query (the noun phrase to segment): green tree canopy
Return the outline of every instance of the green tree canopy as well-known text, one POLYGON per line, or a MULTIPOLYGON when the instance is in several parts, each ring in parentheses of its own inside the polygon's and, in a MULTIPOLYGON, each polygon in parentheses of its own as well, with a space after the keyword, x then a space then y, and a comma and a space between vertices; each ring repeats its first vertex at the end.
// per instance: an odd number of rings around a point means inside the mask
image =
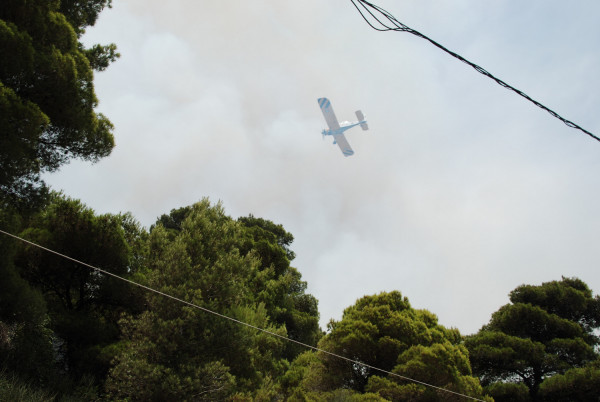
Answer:
MULTIPOLYGON (((266 221, 260 230, 248 220, 236 221, 226 215, 220 204, 214 206, 206 199, 192 206, 172 211, 171 216, 162 216, 151 231, 147 270, 142 280, 149 286, 202 307, 284 336, 288 336, 287 324, 293 327, 299 339, 316 341, 319 335, 316 300, 303 292, 305 288, 298 272, 290 266, 286 251, 277 241, 277 236, 269 230, 280 226, 266 221), (309 308, 301 302, 310 299, 309 308)), ((148 310, 138 316, 133 316, 121 321, 124 331, 123 346, 106 386, 112 397, 170 400, 183 400, 193 395, 196 400, 219 400, 236 393, 248 396, 255 392, 274 393, 272 380, 285 371, 290 351, 283 340, 149 292, 146 296, 148 310)))
MULTIPOLYGON (((119 338, 120 333, 117 323, 121 313, 138 311, 141 307, 139 291, 127 284, 59 256, 29 245, 19 244, 15 264, 21 276, 43 294, 50 318, 50 327, 57 337, 55 347, 60 347, 59 355, 65 367, 76 376, 88 374, 101 379, 106 375, 111 357, 109 349, 119 338)), ((21 233, 21 237, 75 259, 125 277, 131 277, 139 267, 138 255, 144 251, 137 246, 144 241, 145 233, 129 215, 97 215, 80 202, 52 192, 49 205, 30 219, 21 233)))
MULTIPOLYGON (((14 263, 16 251, 20 246, 17 241, 2 235, 0 239, 0 301, 0 373, 5 371, 31 381, 38 385, 46 383, 49 379, 54 357, 52 349, 52 333, 47 327, 48 316, 46 304, 42 294, 21 277, 14 263)), ((20 224, 19 219, 14 215, 0 209, 0 227, 13 232, 17 232, 20 224)))
MULTIPOLYGON (((285 324, 290 338, 314 346, 321 334, 318 324, 319 313, 316 299, 311 295, 306 293, 307 283, 301 280, 301 274, 289 264, 296 257, 290 247, 294 239, 292 234, 286 231, 283 226, 274 223, 266 219, 251 216, 241 217, 237 220, 244 228, 243 240, 240 246, 240 252, 244 254, 252 252, 260 257, 260 274, 253 283, 254 289, 258 300, 265 304, 271 318, 278 324, 285 324)), ((172 240, 181 232, 183 223, 193 210, 192 205, 171 210, 169 214, 161 215, 152 229, 159 225, 166 229, 172 240)), ((289 343, 285 346, 287 356, 291 358, 301 352, 303 348, 297 344, 289 343)))
POLYGON ((578 402, 584 402, 598 400, 600 396, 600 359, 583 367, 570 369, 563 374, 557 374, 543 381, 540 387, 540 395, 542 400, 549 402, 559 402, 563 401, 578 402))
MULTIPOLYGON (((330 321, 329 332, 319 343, 319 348, 380 369, 454 391, 481 398, 481 387, 477 379, 471 376, 471 370, 466 349, 460 344, 461 336, 457 330, 446 328, 438 324, 436 316, 425 310, 415 310, 400 292, 395 291, 372 296, 365 296, 345 310, 341 321, 330 321)), ((319 352, 316 360, 311 363, 305 379, 299 385, 306 393, 327 392, 344 388, 360 392, 366 392, 390 400, 452 400, 452 394, 444 393, 365 366, 356 364, 319 352)))
MULTIPOLYGON (((238 222, 245 226, 246 240, 241 249, 243 253, 254 252, 260 257, 261 265, 261 272, 260 281, 256 281, 254 285, 257 296, 260 302, 264 303, 271 317, 276 323, 285 325, 289 338, 311 345, 315 345, 322 334, 318 325, 319 312, 317 300, 311 295, 306 293, 307 283, 301 280, 301 274, 294 268, 289 265, 296 256, 290 248, 294 237, 284 229, 282 225, 278 225, 268 220, 251 216, 238 218, 238 222)), ((291 358, 304 351, 302 347, 293 343, 286 343, 286 357, 291 358)))
POLYGON ((41 173, 55 170, 72 158, 79 158, 93 162, 108 155, 114 146, 111 122, 104 116, 94 111, 98 103, 93 86, 93 69, 102 70, 118 56, 115 45, 98 46, 87 49, 77 40, 86 27, 94 23, 98 14, 109 2, 105 0, 70 1, 48 0, 3 0, 0 11, 0 108, 0 202, 20 205, 31 203, 47 192, 40 177, 41 173))
POLYGON ((485 386, 499 382, 521 383, 527 386, 531 400, 537 400, 540 385, 544 379, 572 368, 581 367, 598 357, 594 349, 600 343, 596 331, 600 322, 600 297, 593 297, 591 291, 584 282, 575 278, 563 278, 562 280, 544 283, 539 286, 523 285, 512 291, 509 297, 512 303, 504 306, 494 313, 491 320, 475 335, 465 341, 470 352, 473 369, 485 386))
POLYGON ((86 27, 94 25, 101 11, 106 7, 111 7, 112 0, 60 0, 60 6, 59 11, 64 14, 68 21, 74 28, 78 37, 80 37, 85 31, 86 27))

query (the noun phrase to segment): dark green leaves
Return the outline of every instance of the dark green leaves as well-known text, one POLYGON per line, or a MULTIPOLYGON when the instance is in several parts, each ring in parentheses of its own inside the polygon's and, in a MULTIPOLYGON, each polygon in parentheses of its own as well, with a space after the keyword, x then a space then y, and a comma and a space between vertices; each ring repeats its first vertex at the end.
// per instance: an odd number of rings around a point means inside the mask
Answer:
POLYGON ((81 32, 86 24, 93 23, 99 11, 106 5, 106 1, 73 2, 5 0, 0 9, 0 125, 0 202, 16 205, 33 200, 43 192, 44 185, 40 178, 41 173, 55 170, 72 158, 79 158, 93 162, 110 154, 114 144, 112 133, 113 127, 106 117, 94 111, 98 103, 93 86, 93 69, 102 70, 118 57, 114 45, 103 46, 98 45, 86 51, 76 35, 81 32), (85 13, 87 17, 76 18, 78 13, 70 13, 70 21, 59 9, 66 11, 85 4, 89 6, 85 13))
MULTIPOLYGON (((161 217, 150 233, 147 268, 140 280, 151 287, 208 309, 283 336, 314 344, 320 336, 315 298, 305 293, 306 286, 297 270, 289 266, 286 249, 292 238, 282 227, 266 220, 244 219, 236 221, 227 216, 220 204, 212 205, 205 199, 191 206, 172 210, 170 214, 161 217)), ((277 395, 278 385, 271 380, 282 374, 301 349, 272 336, 154 294, 147 294, 148 312, 122 320, 126 348, 118 355, 108 381, 108 388, 114 398, 139 397, 134 391, 141 385, 153 390, 146 398, 183 400, 192 395, 201 395, 200 400, 222 399, 233 394, 240 396, 277 395), (212 380, 205 376, 215 373, 212 380)))
POLYGON ((304 385, 307 390, 332 390, 338 388, 349 388, 361 392, 365 391, 392 400, 435 400, 439 397, 451 400, 451 395, 439 395, 430 388, 402 379, 406 377, 470 395, 481 396, 481 387, 477 379, 471 376, 471 370, 466 349, 458 343, 461 337, 453 330, 449 330, 438 324, 436 316, 426 311, 414 310, 400 292, 395 291, 361 298, 352 306, 346 309, 341 321, 330 323, 330 332, 319 343, 320 348, 375 367, 398 374, 402 377, 385 374, 371 368, 341 360, 324 353, 318 353, 321 365, 313 364, 313 370, 317 371, 319 380, 314 379, 304 385))
POLYGON ((505 392, 517 392, 515 388, 493 384, 500 382, 521 383, 528 387, 530 398, 537 398, 541 386, 545 379, 563 373, 569 369, 583 366, 597 357, 593 347, 599 343, 595 330, 598 325, 597 309, 598 297, 594 298, 586 284, 575 278, 563 278, 562 280, 545 283, 540 286, 522 285, 510 293, 512 303, 504 306, 494 313, 489 323, 477 334, 468 338, 465 343, 469 350, 473 369, 485 385, 491 384, 489 389, 493 396, 496 391, 499 397, 505 392))

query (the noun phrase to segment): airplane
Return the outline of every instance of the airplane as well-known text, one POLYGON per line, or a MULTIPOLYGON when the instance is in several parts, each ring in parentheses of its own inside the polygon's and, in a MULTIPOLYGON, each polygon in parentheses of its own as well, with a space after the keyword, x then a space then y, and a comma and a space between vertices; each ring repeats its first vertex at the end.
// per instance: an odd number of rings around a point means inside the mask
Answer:
POLYGON ((330 129, 321 131, 323 136, 328 135, 333 136, 334 140, 333 144, 337 143, 345 157, 351 156, 355 153, 350 146, 343 133, 347 130, 358 125, 360 125, 363 130, 368 130, 368 126, 363 114, 360 110, 356 111, 355 113, 359 121, 357 122, 338 122, 330 102, 327 98, 319 98, 318 100, 319 106, 330 129))

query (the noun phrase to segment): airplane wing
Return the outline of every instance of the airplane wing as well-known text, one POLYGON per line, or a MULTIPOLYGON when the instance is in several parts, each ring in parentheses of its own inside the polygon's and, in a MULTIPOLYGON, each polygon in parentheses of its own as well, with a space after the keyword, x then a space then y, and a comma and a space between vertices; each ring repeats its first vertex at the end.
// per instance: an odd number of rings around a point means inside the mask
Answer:
POLYGON ((344 135, 345 134, 335 134, 334 137, 336 143, 337 143, 345 157, 347 157, 353 155, 354 153, 344 135))
POLYGON ((321 110, 329 127, 330 130, 336 130, 340 128, 339 123, 335 115, 330 101, 326 98, 319 98, 318 101, 321 110))

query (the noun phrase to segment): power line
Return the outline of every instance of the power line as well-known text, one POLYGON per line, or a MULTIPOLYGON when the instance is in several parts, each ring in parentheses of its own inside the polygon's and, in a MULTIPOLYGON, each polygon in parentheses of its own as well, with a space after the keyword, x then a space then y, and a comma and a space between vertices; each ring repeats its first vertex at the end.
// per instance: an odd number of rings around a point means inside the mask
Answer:
POLYGON ((485 402, 484 400, 430 384, 379 368, 314 346, 301 342, 236 319, 219 313, 171 295, 122 277, 110 272, 78 260, 15 235, 0 229, 0 233, 56 255, 81 265, 108 276, 115 278, 146 290, 202 311, 253 329, 281 339, 285 341, 291 342, 312 350, 323 353, 336 358, 393 376, 397 377, 403 380, 410 381, 427 387, 477 401, 485 402))
POLYGON ((503 87, 513 91, 561 121, 568 126, 579 130, 596 140, 600 142, 600 138, 573 122, 566 119, 526 94, 494 76, 483 68, 467 60, 458 54, 449 50, 445 47, 421 33, 407 26, 396 19, 392 14, 378 6, 364 0, 350 0, 362 17, 370 27, 378 31, 390 31, 407 32, 428 41, 435 46, 457 59, 470 66, 480 73, 490 78, 503 87), (375 21, 371 21, 370 18, 375 21))

